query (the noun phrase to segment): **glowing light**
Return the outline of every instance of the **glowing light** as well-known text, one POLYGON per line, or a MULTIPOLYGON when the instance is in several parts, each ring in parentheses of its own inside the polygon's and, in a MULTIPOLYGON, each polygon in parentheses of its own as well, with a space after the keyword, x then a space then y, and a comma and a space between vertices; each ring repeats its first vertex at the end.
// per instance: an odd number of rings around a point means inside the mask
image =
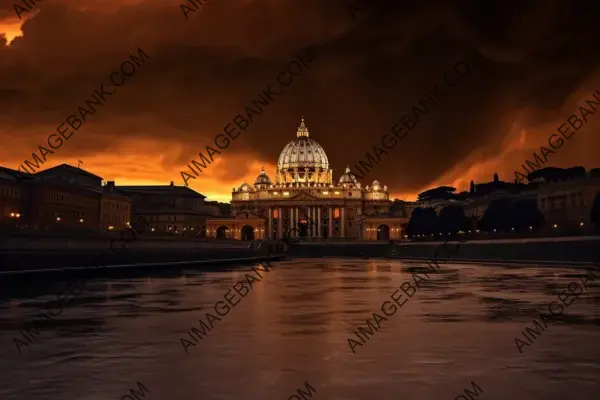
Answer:
POLYGON ((80 219, 79 222, 82 223, 84 222, 84 219, 80 219))
POLYGON ((56 217, 56 221, 59 222, 61 221, 61 218, 60 217, 56 217))

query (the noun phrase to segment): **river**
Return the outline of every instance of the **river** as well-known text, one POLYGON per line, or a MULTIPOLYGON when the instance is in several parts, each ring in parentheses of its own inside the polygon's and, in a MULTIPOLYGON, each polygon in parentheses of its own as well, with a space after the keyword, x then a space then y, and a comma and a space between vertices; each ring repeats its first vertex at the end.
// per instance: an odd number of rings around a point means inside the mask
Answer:
POLYGON ((478 399, 598 399, 600 388, 600 272, 595 282, 582 280, 583 271, 569 268, 508 267, 444 264, 435 272, 414 268, 419 264, 385 260, 326 259, 275 261, 269 271, 246 265, 206 271, 190 269, 183 273, 93 278, 64 298, 72 300, 33 333, 20 333, 48 305, 58 308, 55 294, 64 291, 65 282, 4 281, 0 314, 0 398, 4 400, 99 400, 141 398, 150 400, 229 399, 301 399, 298 389, 314 400, 429 399, 455 399, 467 389, 478 399), (537 329, 533 322, 570 282, 577 282, 583 293, 568 300, 563 314, 537 327, 538 335, 529 334, 529 344, 522 333, 526 328, 537 329))

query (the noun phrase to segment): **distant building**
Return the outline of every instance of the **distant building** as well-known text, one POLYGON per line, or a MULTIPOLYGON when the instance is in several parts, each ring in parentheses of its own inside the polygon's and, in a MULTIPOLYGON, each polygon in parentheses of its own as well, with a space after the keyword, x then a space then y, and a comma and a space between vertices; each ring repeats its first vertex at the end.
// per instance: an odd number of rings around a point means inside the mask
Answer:
POLYGON ((105 185, 105 191, 119 193, 132 199, 132 226, 139 232, 187 233, 204 236, 207 218, 220 216, 220 212, 218 207, 214 205, 208 205, 204 203, 205 196, 185 186, 176 186, 171 181, 170 185, 116 186, 112 180, 105 185))
MULTIPOLYGON (((36 177, 41 177, 44 182, 59 181, 66 183, 70 186, 85 189, 89 192, 94 193, 95 200, 93 201, 93 205, 96 215, 93 216, 85 214, 92 214, 91 210, 84 212, 82 210, 76 211, 77 216, 76 220, 80 223, 84 224, 95 230, 106 231, 116 231, 125 229, 129 227, 131 222, 131 199, 113 191, 107 191, 102 186, 102 177, 93 174, 85 170, 66 164, 63 164, 41 171, 35 174, 36 177)), ((83 200, 82 204, 89 205, 90 200, 83 200)), ((76 205, 75 208, 80 207, 81 209, 82 205, 76 205)))
POLYGON ((212 218, 207 221, 208 235, 219 238, 231 238, 243 240, 283 238, 287 231, 294 237, 306 237, 313 240, 333 238, 344 238, 370 240, 402 239, 408 218, 390 215, 389 189, 375 180, 371 185, 362 186, 348 167, 336 182, 325 151, 316 141, 309 137, 309 131, 302 119, 295 138, 285 146, 279 157, 274 181, 262 170, 252 185, 245 183, 232 191, 232 214, 230 218, 212 218))
POLYGON ((544 214, 547 225, 561 229, 586 228, 591 227, 591 212, 595 196, 600 192, 600 177, 595 177, 590 174, 584 178, 544 184, 539 186, 537 190, 537 204, 539 209, 544 214))
POLYGON ((86 171, 66 164, 64 164, 33 174, 27 174, 7 168, 0 167, 0 206, 2 210, 0 221, 4 221, 4 225, 10 225, 11 229, 19 229, 53 231, 93 231, 118 230, 128 227, 131 216, 131 200, 116 193, 105 193, 101 185, 102 178, 86 171))
POLYGON ((52 179, 70 183, 75 185, 84 186, 95 188, 101 188, 102 184, 102 178, 87 171, 67 164, 62 164, 38 172, 33 176, 52 179))
POLYGON ((26 217, 29 218, 28 211, 26 213, 28 196, 28 186, 23 182, 32 180, 29 175, 18 171, 3 167, 0 167, 0 229, 5 230, 11 230, 27 224, 26 217))

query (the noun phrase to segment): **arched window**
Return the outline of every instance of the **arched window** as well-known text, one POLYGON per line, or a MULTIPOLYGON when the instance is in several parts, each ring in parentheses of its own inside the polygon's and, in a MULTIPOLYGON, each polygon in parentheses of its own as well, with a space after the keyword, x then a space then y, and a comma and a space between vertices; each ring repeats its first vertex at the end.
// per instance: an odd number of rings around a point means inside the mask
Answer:
POLYGON ((333 217, 334 218, 336 219, 340 218, 340 210, 339 208, 335 208, 334 210, 333 217))

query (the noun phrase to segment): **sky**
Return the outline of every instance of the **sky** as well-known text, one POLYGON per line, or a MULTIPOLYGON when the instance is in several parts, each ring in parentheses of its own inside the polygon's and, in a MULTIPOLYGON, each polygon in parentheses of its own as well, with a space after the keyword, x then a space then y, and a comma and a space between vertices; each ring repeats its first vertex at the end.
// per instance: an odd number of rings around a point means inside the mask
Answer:
MULTIPOLYGON (((411 200, 423 190, 445 184, 467 190, 470 180, 486 182, 497 172, 502 180, 513 181, 515 171, 542 146, 548 146, 548 137, 600 87, 600 35, 595 18, 585 20, 586 15, 598 15, 600 3, 583 13, 576 11, 581 1, 508 1, 462 1, 394 2, 347 0, 208 0, 197 10, 188 2, 165 0, 43 0, 18 18, 14 2, 0 1, 0 165, 15 169, 47 142, 47 137, 127 59, 141 48, 150 58, 53 154, 48 155, 43 168, 65 163, 81 167, 119 185, 184 183, 181 173, 214 139, 297 55, 310 47, 316 59, 252 123, 230 146, 214 156, 214 162, 195 179, 189 180, 189 187, 213 200, 230 201, 232 188, 254 181, 262 166, 273 180, 278 154, 295 136, 302 115, 313 138, 325 149, 336 181, 347 166, 355 164, 404 115, 467 54, 476 55, 472 71, 421 119, 416 127, 365 176, 363 186, 376 179, 391 190, 392 198, 411 200), (195 9, 184 15, 182 3, 195 9)), ((600 116, 593 114, 581 130, 548 158, 547 166, 567 167, 580 164, 588 169, 599 167, 600 116)))

